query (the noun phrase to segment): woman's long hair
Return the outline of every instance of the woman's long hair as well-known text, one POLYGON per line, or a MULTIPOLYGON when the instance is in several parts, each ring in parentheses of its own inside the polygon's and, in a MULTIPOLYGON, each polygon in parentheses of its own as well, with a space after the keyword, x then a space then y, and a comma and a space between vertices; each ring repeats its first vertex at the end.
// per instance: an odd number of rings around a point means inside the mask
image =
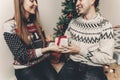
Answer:
MULTIPOLYGON (((27 22, 24 14, 25 12, 24 7, 23 9, 23 4, 24 0, 14 0, 15 14, 15 18, 17 31, 17 35, 27 44, 30 44, 31 40, 27 37, 31 35, 30 34, 27 30, 26 28, 27 24, 27 22)), ((39 35, 40 35, 43 42, 43 44, 45 44, 45 40, 42 34, 42 27, 40 25, 40 18, 38 10, 38 9, 37 7, 35 14, 31 14, 29 18, 30 18, 30 19, 36 27, 38 31, 39 35)))

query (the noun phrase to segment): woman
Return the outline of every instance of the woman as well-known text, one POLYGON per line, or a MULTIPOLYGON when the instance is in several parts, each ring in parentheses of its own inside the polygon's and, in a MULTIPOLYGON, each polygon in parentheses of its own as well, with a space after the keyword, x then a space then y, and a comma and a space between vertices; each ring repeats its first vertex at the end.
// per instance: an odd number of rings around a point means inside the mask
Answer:
MULTIPOLYGON (((54 75, 52 75, 52 71, 49 71, 54 69, 49 64, 49 63, 45 60, 43 60, 51 54, 45 52, 52 51, 60 51, 60 49, 55 45, 50 46, 52 47, 46 47, 46 43, 44 33, 43 35, 42 27, 41 27, 39 22, 40 22, 39 18, 38 5, 37 0, 14 0, 15 10, 15 14, 14 18, 11 19, 7 21, 4 25, 4 38, 9 48, 14 56, 14 62, 15 74, 17 78, 17 80, 54 80, 54 75), (47 73, 45 74, 45 76, 43 72, 47 73), (44 78, 42 77, 43 75, 44 77, 44 78), (44 72, 47 71, 49 72, 44 72), (49 73, 48 75, 46 74, 49 73), (44 70, 46 71, 43 71, 44 70)), ((56 74, 55 75, 56 77, 56 74)))

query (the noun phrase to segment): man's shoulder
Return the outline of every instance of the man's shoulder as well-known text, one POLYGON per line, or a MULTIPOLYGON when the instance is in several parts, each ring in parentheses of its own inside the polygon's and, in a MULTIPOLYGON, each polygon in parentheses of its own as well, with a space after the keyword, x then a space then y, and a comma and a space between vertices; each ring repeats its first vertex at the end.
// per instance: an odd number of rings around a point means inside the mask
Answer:
POLYGON ((102 18, 104 19, 100 21, 100 25, 103 26, 108 25, 112 25, 108 19, 104 18, 102 18))
POLYGON ((70 22, 70 23, 79 22, 79 21, 81 17, 76 17, 78 18, 73 18, 70 22))

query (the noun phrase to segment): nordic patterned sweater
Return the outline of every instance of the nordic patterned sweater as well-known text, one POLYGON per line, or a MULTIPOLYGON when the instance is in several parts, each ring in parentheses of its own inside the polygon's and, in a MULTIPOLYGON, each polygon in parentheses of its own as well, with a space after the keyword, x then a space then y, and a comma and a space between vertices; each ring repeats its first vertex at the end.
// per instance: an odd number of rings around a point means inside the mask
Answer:
POLYGON ((35 26, 31 23, 27 25, 28 32, 29 31, 32 35, 32 44, 28 46, 29 45, 27 45, 17 36, 15 26, 16 28, 15 21, 13 20, 11 20, 7 22, 3 25, 4 29, 4 34, 3 32, 4 38, 6 42, 14 57, 14 65, 15 69, 28 67, 33 65, 39 62, 48 56, 50 55, 48 54, 43 55, 41 52, 42 44, 42 42, 40 36, 39 36, 35 26))
POLYGON ((75 45, 79 47, 80 51, 78 54, 71 54, 70 57, 73 61, 79 62, 94 66, 103 66, 101 65, 106 64, 112 63, 114 62, 113 57, 113 49, 114 45, 113 32, 112 26, 109 21, 102 17, 101 14, 98 13, 96 17, 95 18, 90 20, 86 20, 81 17, 79 17, 71 21, 65 33, 66 36, 68 36, 70 42, 75 45))

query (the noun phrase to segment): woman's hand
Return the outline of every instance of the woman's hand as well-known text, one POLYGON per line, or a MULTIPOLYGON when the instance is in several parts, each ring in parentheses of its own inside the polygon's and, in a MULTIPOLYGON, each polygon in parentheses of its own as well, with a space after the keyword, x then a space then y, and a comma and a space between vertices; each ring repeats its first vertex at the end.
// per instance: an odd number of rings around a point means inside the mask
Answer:
POLYGON ((46 41, 49 42, 53 41, 53 36, 49 35, 47 36, 46 37, 46 41))
POLYGON ((54 44, 48 47, 50 52, 51 51, 59 52, 63 51, 63 48, 60 47, 54 44))
POLYGON ((49 51, 52 51, 61 53, 63 50, 63 49, 58 46, 54 44, 52 44, 49 46, 41 49, 42 51, 42 53, 49 51))
POLYGON ((60 53, 69 53, 76 54, 80 52, 80 48, 77 46, 71 45, 71 44, 68 46, 62 46, 62 50, 64 47, 64 50, 60 53))

